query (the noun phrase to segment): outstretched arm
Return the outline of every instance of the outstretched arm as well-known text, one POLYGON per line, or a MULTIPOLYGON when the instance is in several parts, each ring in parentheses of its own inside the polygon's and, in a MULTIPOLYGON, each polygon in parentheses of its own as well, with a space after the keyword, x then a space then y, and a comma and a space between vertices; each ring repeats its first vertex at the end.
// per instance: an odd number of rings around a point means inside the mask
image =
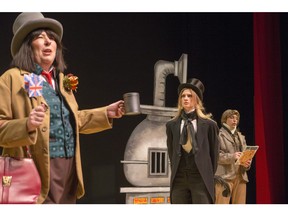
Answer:
POLYGON ((124 102, 123 100, 120 100, 107 106, 107 114, 108 118, 112 119, 115 118, 121 118, 124 114, 125 113, 124 102))

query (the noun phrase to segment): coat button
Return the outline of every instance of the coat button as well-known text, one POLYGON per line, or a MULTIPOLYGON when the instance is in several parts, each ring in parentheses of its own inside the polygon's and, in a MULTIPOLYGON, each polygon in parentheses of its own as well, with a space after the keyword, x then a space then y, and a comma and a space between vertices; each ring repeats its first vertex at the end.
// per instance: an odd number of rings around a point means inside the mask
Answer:
POLYGON ((47 127, 43 127, 42 130, 42 132, 46 132, 47 131, 47 127))

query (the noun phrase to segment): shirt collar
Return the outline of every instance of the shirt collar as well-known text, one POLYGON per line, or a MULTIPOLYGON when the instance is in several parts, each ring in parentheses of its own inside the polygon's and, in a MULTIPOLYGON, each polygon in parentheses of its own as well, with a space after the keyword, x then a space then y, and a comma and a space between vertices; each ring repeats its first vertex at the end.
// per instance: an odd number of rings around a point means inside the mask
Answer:
POLYGON ((225 123, 223 123, 224 128, 230 132, 232 134, 234 134, 237 130, 237 128, 231 130, 229 126, 230 125, 228 125, 225 123))

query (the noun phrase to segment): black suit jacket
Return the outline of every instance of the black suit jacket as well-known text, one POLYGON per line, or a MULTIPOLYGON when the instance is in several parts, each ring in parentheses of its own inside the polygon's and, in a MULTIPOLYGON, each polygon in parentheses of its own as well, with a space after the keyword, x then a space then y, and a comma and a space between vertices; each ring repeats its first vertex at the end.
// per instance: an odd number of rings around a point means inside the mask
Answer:
MULTIPOLYGON (((219 155, 219 136, 218 138, 219 129, 216 122, 212 120, 208 119, 203 119, 198 116, 197 123, 197 130, 196 139, 197 137, 198 150, 195 156, 195 162, 214 203, 215 197, 214 176, 217 168, 217 164, 219 155)), ((171 168, 170 192, 173 187, 173 182, 179 165, 180 159, 179 150, 179 146, 181 119, 180 117, 173 119, 166 123, 167 145, 171 168)), ((172 198, 170 203, 173 203, 172 198)))

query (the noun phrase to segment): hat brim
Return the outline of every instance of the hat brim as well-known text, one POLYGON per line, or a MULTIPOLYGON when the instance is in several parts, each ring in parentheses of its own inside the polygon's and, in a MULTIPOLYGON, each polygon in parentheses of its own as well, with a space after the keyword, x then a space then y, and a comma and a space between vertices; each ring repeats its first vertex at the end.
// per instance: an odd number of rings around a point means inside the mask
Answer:
POLYGON ((193 90, 198 96, 201 100, 202 102, 203 100, 203 96, 201 91, 195 86, 191 84, 187 83, 183 83, 179 85, 178 90, 178 95, 179 95, 181 91, 185 88, 188 88, 193 90))
POLYGON ((14 36, 11 43, 11 53, 13 57, 14 57, 19 50, 23 41, 28 34, 34 30, 41 28, 46 28, 50 29, 56 33, 60 38, 61 41, 63 34, 63 28, 61 23, 56 20, 49 18, 40 18, 42 19, 37 19, 26 23, 25 25, 21 26, 14 35, 14 36))

